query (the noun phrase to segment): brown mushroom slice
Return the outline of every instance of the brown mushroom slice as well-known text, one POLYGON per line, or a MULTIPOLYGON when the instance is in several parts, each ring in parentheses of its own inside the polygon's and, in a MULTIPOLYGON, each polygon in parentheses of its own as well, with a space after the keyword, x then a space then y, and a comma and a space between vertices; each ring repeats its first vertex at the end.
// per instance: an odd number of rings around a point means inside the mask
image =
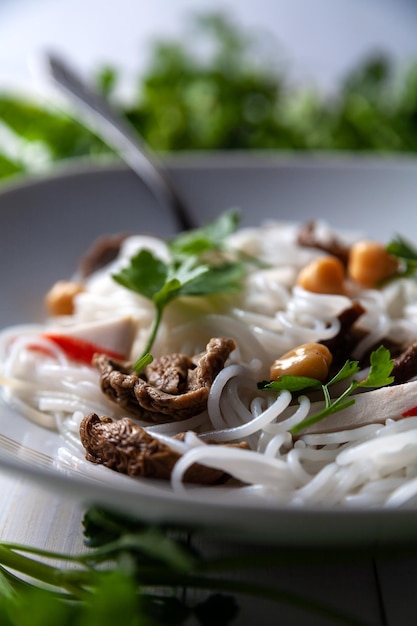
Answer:
MULTIPOLYGON (((113 470, 134 477, 146 477, 169 480, 174 466, 181 455, 166 444, 150 434, 132 420, 128 418, 123 418, 117 421, 105 416, 101 417, 94 413, 83 418, 80 427, 80 436, 82 444, 86 451, 86 459, 94 463, 103 465, 113 470)), ((221 482, 230 476, 222 470, 208 467, 198 464, 193 464, 186 472, 183 479, 187 482, 207 485, 221 482)), ((247 443, 243 442, 236 444, 217 444, 209 441, 209 445, 224 445, 237 448, 248 449, 247 443)), ((184 432, 174 438, 183 439, 184 432)))
POLYGON ((131 415, 144 421, 157 423, 187 419, 205 410, 210 389, 215 378, 224 366, 227 359, 236 346, 232 339, 222 338, 211 338, 204 353, 192 359, 184 355, 174 354, 155 359, 153 363, 146 368, 144 374, 138 375, 133 371, 130 363, 116 361, 103 354, 95 355, 93 362, 100 372, 101 389, 108 397, 131 415))
POLYGON ((79 263, 79 274, 83 280, 98 270, 104 267, 111 262, 116 259, 119 253, 121 245, 128 236, 126 233, 113 234, 103 235, 97 238, 82 257, 79 263))
POLYGON ((394 384, 398 384, 403 383, 417 376, 417 342, 415 342, 408 347, 394 360, 394 364, 392 374, 394 377, 394 384))
POLYGON ((351 354, 358 343, 367 333, 355 324, 366 311, 360 302, 354 301, 350 307, 342 311, 338 317, 340 324, 339 332, 333 337, 329 339, 320 342, 328 348, 332 354, 333 358, 332 365, 330 372, 330 376, 334 375, 342 366, 345 362, 347 357, 351 354))
POLYGON ((297 236, 297 242, 300 246, 316 248, 340 259, 346 267, 350 250, 349 246, 339 239, 335 234, 330 231, 328 231, 324 237, 320 231, 318 223, 313 221, 311 221, 302 225, 297 236))

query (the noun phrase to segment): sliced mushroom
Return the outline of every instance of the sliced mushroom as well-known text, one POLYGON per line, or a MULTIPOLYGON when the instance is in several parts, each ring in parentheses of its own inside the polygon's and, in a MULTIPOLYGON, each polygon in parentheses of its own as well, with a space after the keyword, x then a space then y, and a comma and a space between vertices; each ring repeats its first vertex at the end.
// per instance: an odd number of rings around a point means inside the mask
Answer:
MULTIPOLYGON (((133 420, 126 418, 116 421, 107 416, 100 417, 94 413, 83 418, 80 427, 80 435, 81 441, 86 451, 86 459, 94 463, 103 465, 113 470, 134 477, 148 477, 169 480, 172 470, 180 456, 180 454, 136 424, 133 420)), ((223 481, 229 476, 222 470, 208 467, 198 464, 194 464, 185 472, 184 481, 201 484, 211 484, 223 481)), ((248 449, 248 445, 243 442, 238 444, 223 444, 232 447, 248 449)), ((175 438, 182 439, 184 432, 175 438)))
POLYGON ((319 231, 317 223, 313 221, 303 224, 299 231, 297 238, 297 243, 302 246, 316 248, 340 259, 345 267, 347 264, 350 247, 338 239, 334 234, 329 231, 325 237, 319 231))
POLYGON ((394 360, 394 364, 392 374, 394 377, 394 384, 398 384, 403 383, 417 376, 417 342, 415 342, 408 347, 394 360))
POLYGON ((180 354, 166 355, 156 360, 140 376, 134 372, 130 363, 116 361, 103 354, 95 355, 93 362, 100 372, 102 391, 131 415, 147 422, 164 422, 184 419, 200 413, 205 410, 210 389, 215 378, 221 370, 230 354, 235 348, 235 343, 232 339, 220 338, 211 338, 204 353, 193 359, 180 354))

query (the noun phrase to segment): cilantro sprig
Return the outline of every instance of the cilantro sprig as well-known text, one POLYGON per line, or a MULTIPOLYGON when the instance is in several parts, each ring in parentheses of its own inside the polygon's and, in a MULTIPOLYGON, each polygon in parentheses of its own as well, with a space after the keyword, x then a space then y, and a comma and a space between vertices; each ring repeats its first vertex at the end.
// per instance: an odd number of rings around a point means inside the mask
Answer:
MULTIPOLYGON (((4 626, 112 626, 117 622, 137 626, 185 625, 190 623, 228 625, 236 622, 240 599, 245 596, 275 602, 307 611, 320 623, 324 620, 342 624, 358 623, 355 619, 326 604, 312 599, 301 591, 291 592, 270 581, 262 583, 253 582, 252 578, 236 580, 236 571, 253 573, 255 568, 292 563, 321 563, 328 558, 330 563, 334 561, 334 551, 297 549, 280 546, 275 549, 253 551, 250 546, 239 554, 203 555, 191 543, 192 536, 188 527, 147 524, 141 520, 113 511, 92 507, 87 511, 83 521, 85 543, 88 550, 78 554, 69 554, 16 544, 0 542, 0 623, 4 626), (211 594, 199 602, 189 605, 185 597, 179 598, 178 589, 202 590, 211 594)), ((342 553, 350 559, 354 553, 350 547, 349 553, 342 553)))
POLYGON ((400 269, 394 278, 416 276, 417 274, 417 250, 413 245, 400 235, 397 235, 386 247, 387 252, 398 259, 401 263, 400 269))
POLYGON ((395 380, 391 374, 394 363, 388 350, 384 346, 380 346, 377 350, 373 351, 370 357, 370 368, 367 378, 360 381, 353 379, 343 393, 335 398, 331 397, 330 388, 337 383, 350 379, 359 372, 359 361, 348 360, 330 381, 324 384, 316 379, 307 377, 283 375, 276 381, 264 381, 258 384, 259 389, 278 391, 287 390, 293 393, 321 390, 323 394, 325 406, 322 410, 307 418, 291 429, 293 435, 337 412, 342 410, 354 404, 355 398, 351 397, 352 393, 359 388, 380 388, 391 384, 395 380))
POLYGON ((237 230, 240 219, 239 213, 233 209, 225 212, 215 220, 206 224, 200 228, 195 229, 181 233, 169 242, 169 246, 172 253, 176 256, 189 255, 198 256, 206 252, 224 250, 227 237, 237 230))
POLYGON ((245 264, 239 260, 229 260, 225 253, 225 238, 237 228, 238 218, 237 213, 229 212, 221 216, 213 222, 204 227, 181 234, 168 244, 172 254, 170 262, 165 262, 148 250, 144 248, 131 258, 129 265, 112 277, 116 282, 152 301, 155 307, 155 315, 147 342, 142 354, 134 366, 135 371, 140 371, 144 363, 143 358, 150 353, 167 306, 175 299, 184 296, 204 296, 223 293, 234 293, 241 289, 242 279, 245 273, 245 264), (218 253, 214 259, 209 262, 205 256, 209 251, 218 253))

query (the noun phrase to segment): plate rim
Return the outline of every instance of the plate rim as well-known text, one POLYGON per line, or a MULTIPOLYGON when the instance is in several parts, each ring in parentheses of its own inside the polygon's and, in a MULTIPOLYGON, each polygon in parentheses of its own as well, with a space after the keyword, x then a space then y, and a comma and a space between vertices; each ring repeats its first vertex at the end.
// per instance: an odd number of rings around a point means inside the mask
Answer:
MULTIPOLYGON (((339 168, 360 169, 411 168, 417 170, 417 157, 404 156, 399 159, 375 156, 338 154, 336 159, 334 154, 304 155, 271 152, 253 153, 228 153, 210 153, 167 155, 166 165, 173 170, 225 167, 236 169, 249 166, 261 169, 265 167, 339 168)), ((278 506, 264 507, 234 503, 233 508, 248 514, 261 511, 266 513, 273 511, 274 520, 285 517, 287 526, 300 517, 308 518, 309 523, 320 524, 324 518, 337 525, 344 520, 344 526, 352 524, 357 529, 357 525, 365 523, 369 531, 360 537, 356 533, 350 541, 357 545, 376 541, 375 537, 370 535, 371 530, 382 526, 387 527, 400 521, 406 525, 416 525, 417 511, 410 509, 391 509, 376 507, 372 509, 313 507, 301 511, 294 508, 278 506)), ((59 163, 51 171, 29 175, 20 175, 0 184, 0 198, 34 186, 45 185, 51 180, 55 181, 113 172, 126 172, 130 169, 120 161, 107 158, 94 160, 82 158, 59 163)), ((0 450, 0 467, 8 471, 25 475, 36 482, 40 481, 58 489, 60 485, 65 485, 69 494, 86 487, 90 483, 80 477, 68 477, 64 473, 51 471, 41 467, 32 468, 33 472, 28 472, 28 466, 21 460, 4 457, 0 450)), ((221 530, 223 534, 235 537, 236 530, 228 514, 226 526, 220 519, 214 525, 212 519, 209 528, 203 519, 205 510, 200 501, 191 504, 199 530, 207 532, 221 530)), ((288 541, 291 534, 288 527, 286 532, 266 533, 261 537, 251 537, 252 542, 258 541, 277 544, 288 541)), ((389 531, 385 540, 396 543, 417 541, 417 531, 411 536, 395 537, 395 531, 389 531)), ((322 536, 312 543, 323 545, 340 544, 341 535, 336 533, 336 538, 324 540, 322 536)), ((215 506, 217 511, 227 510, 230 515, 230 504, 216 502, 215 506)), ((298 538, 299 544, 311 545, 311 537, 307 536, 298 538)), ((96 488, 104 498, 108 490, 106 484, 96 488)), ((178 504, 178 494, 173 494, 168 498, 178 504)), ((179 521, 176 511, 173 517, 174 521, 179 521)), ((190 504, 188 497, 180 502, 190 504)), ((152 499, 151 495, 146 494, 142 497, 152 499)), ((131 497, 131 490, 127 489, 127 494, 131 497)), ((346 531, 341 533, 346 540, 346 531)), ((247 534, 241 529, 242 535, 247 534)), ((208 507, 213 508, 213 502, 208 507)))
MULTIPOLYGON (((259 169, 271 166, 286 169, 294 167, 308 169, 326 168, 335 169, 346 168, 354 170, 363 169, 417 169, 417 155, 406 153, 389 155, 380 153, 363 152, 359 154, 347 151, 333 152, 322 151, 300 152, 265 150, 261 151, 186 151, 175 153, 165 153, 161 155, 161 162, 172 172, 188 169, 227 168, 232 170, 244 167, 259 169)), ((102 173, 133 172, 129 166, 113 155, 102 155, 93 158, 86 156, 76 157, 55 162, 50 169, 37 171, 16 173, 0 181, 0 196, 15 192, 21 189, 44 184, 62 179, 95 175, 102 173)))

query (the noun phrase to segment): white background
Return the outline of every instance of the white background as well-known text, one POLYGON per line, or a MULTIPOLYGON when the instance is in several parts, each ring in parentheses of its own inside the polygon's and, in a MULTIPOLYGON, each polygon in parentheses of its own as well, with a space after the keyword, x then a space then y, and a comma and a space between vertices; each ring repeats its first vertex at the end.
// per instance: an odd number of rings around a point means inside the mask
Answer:
POLYGON ((292 77, 327 90, 334 88, 341 76, 359 60, 372 51, 384 50, 402 64, 417 58, 417 0, 168 0, 18 0, 0 0, 0 88, 15 86, 32 89, 39 89, 29 70, 28 61, 45 50, 54 50, 66 55, 83 72, 91 72, 104 63, 112 63, 121 69, 126 85, 145 67, 150 44, 156 37, 177 36, 184 32, 187 19, 192 13, 224 8, 245 28, 261 29, 273 33, 281 46, 292 77))

